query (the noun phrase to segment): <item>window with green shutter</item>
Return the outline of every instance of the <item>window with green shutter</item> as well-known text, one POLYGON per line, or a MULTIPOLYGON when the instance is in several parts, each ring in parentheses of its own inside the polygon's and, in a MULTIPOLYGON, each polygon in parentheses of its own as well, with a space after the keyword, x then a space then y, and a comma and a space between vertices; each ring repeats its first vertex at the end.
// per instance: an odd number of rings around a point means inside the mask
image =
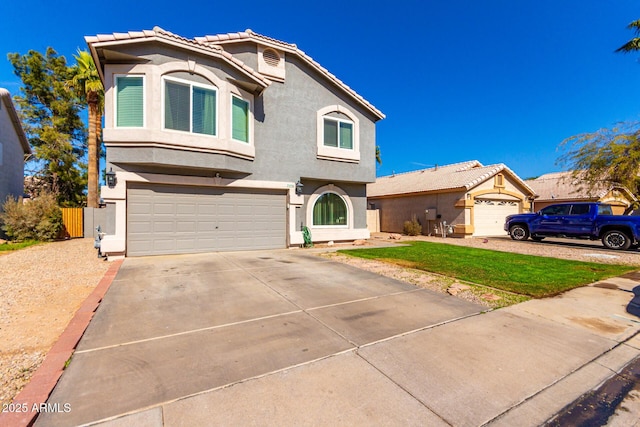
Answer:
POLYGON ((217 92, 213 87, 209 88, 198 85, 185 81, 170 79, 165 79, 164 84, 164 128, 168 129, 215 136, 217 131, 217 92))
POLYGON ((249 102, 234 96, 232 99, 232 139, 244 142, 249 142, 249 102))
POLYGON ((142 76, 116 76, 116 127, 144 127, 144 80, 142 76))

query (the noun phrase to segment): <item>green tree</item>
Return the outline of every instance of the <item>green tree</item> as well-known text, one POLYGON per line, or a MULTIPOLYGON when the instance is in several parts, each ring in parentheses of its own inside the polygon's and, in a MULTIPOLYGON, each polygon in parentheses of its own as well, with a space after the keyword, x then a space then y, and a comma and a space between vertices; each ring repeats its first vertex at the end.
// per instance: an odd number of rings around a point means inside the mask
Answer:
POLYGON ((579 178, 589 190, 593 190, 616 183, 626 186, 636 195, 640 194, 640 180, 638 176, 640 169, 640 126, 636 123, 622 123, 610 129, 601 129, 595 132, 585 133, 567 138, 559 146, 567 151, 559 158, 558 164, 564 166, 573 171, 574 177, 579 178))
MULTIPOLYGON (((640 195, 640 179, 638 175, 640 171, 640 125, 636 123, 622 123, 610 129, 601 129, 595 132, 581 134, 567 138, 561 143, 561 147, 567 151, 558 159, 558 164, 568 167, 572 171, 575 178, 579 178, 589 190, 593 190, 616 183, 626 186, 636 195, 640 195)), ((640 19, 630 23, 627 28, 633 30, 636 36, 620 47, 615 52, 629 52, 640 51, 640 19)))
POLYGON ((628 25, 627 28, 633 30, 636 36, 620 47, 614 52, 620 52, 627 53, 636 51, 640 51, 640 20, 635 20, 628 25))
POLYGON ((382 163, 380 147, 378 146, 376 146, 375 155, 376 163, 381 165, 382 163))
POLYGON ((76 94, 65 86, 74 76, 74 68, 67 66, 65 56, 59 56, 53 48, 48 47, 45 54, 32 50, 24 55, 13 53, 8 54, 8 58, 14 68, 14 72, 22 81, 21 93, 14 98, 19 108, 23 126, 34 152, 34 158, 29 162, 34 172, 33 180, 41 190, 53 192, 61 206, 81 206, 85 200, 84 189, 86 182, 86 166, 81 161, 86 151, 86 129, 79 115, 82 108, 82 103, 76 94))
POLYGON ((86 102, 88 106, 88 126, 89 130, 88 139, 88 179, 87 202, 87 207, 98 207, 99 200, 98 193, 99 143, 101 132, 102 117, 104 109, 104 89, 94 62, 92 56, 86 51, 78 50, 78 54, 74 56, 78 64, 74 67, 74 76, 69 83, 76 91, 82 100, 86 102))

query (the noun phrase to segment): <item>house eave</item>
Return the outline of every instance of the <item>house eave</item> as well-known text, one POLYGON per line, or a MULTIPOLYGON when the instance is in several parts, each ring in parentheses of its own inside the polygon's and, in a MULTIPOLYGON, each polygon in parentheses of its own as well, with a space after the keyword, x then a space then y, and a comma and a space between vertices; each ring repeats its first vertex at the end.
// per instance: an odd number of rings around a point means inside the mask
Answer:
POLYGON ((5 105, 9 116, 13 125, 14 129, 22 147, 24 154, 27 155, 32 153, 29 142, 22 126, 21 121, 16 110, 11 97, 10 93, 5 88, 0 88, 0 99, 5 105))

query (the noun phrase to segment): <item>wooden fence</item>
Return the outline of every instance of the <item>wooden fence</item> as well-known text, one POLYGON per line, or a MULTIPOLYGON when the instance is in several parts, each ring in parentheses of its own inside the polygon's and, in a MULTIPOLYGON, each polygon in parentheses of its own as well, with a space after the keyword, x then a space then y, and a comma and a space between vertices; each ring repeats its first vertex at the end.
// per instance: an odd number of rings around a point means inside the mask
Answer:
POLYGON ((84 236, 83 227, 83 208, 61 208, 62 212, 64 228, 64 236, 67 238, 75 238, 84 236))

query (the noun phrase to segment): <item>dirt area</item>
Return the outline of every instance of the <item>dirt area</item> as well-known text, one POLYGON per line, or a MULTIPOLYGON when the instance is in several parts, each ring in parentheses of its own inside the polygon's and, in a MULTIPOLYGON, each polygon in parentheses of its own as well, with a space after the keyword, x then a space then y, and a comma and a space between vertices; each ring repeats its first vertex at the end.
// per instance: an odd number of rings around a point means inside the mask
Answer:
POLYGON ((489 309, 504 307, 528 300, 527 297, 472 283, 461 281, 444 276, 379 261, 352 257, 334 252, 327 252, 320 255, 326 258, 385 276, 412 284, 419 287, 442 293, 448 293, 462 299, 483 305, 489 309))
POLYGON ((98 258, 91 239, 75 239, 43 244, 0 255, 0 404, 9 403, 24 386, 42 362, 46 354, 56 341, 86 297, 92 292, 111 264, 98 258))

